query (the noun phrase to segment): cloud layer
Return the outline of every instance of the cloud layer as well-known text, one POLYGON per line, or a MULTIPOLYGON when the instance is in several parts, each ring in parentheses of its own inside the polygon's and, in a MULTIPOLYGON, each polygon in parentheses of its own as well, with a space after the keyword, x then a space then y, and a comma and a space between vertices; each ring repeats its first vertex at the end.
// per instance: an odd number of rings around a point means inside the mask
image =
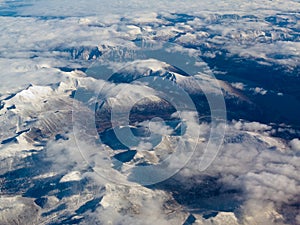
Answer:
MULTIPOLYGON (((266 124, 257 121, 229 120, 222 146, 213 162, 207 170, 199 171, 205 150, 213 159, 220 140, 215 139, 208 145, 211 124, 204 120, 199 123, 189 119, 190 132, 200 132, 200 140, 186 134, 184 141, 187 146, 194 146, 198 143, 195 153, 187 165, 182 165, 186 160, 186 155, 178 154, 171 164, 166 164, 170 169, 184 167, 179 173, 159 184, 149 187, 133 182, 140 175, 136 169, 146 164, 156 164, 174 154, 177 135, 171 136, 171 125, 155 120, 150 123, 146 121, 131 126, 149 125, 155 135, 163 135, 162 141, 156 146, 141 141, 132 151, 139 151, 133 156, 123 149, 114 150, 107 145, 100 145, 97 132, 89 128, 95 118, 90 105, 85 105, 74 97, 74 91, 80 88, 86 91, 87 104, 93 102, 99 90, 103 91, 101 98, 106 97, 126 108, 139 96, 147 97, 157 94, 153 89, 144 87, 141 83, 116 85, 86 74, 87 69, 104 54, 111 51, 128 54, 124 49, 135 48, 134 41, 140 40, 172 42, 178 44, 176 51, 205 59, 209 63, 197 62, 207 69, 195 75, 202 79, 207 92, 213 92, 217 89, 212 84, 212 71, 221 78, 226 76, 226 71, 220 71, 209 64, 210 60, 227 59, 241 63, 245 60, 283 72, 283 80, 298 81, 295 75, 299 70, 299 13, 295 10, 300 8, 299 1, 226 1, 154 1, 146 3, 142 1, 76 1, 72 3, 65 1, 0 1, 0 69, 0 119, 3 124, 0 128, 0 186, 3 197, 0 203, 0 224, 20 220, 25 221, 30 220, 27 206, 33 209, 31 219, 48 224, 58 223, 105 224, 256 224, 300 224, 299 209, 300 185, 299 164, 300 150, 299 129, 286 122, 266 124), (74 135, 72 111, 79 110, 78 133, 74 135), (116 161, 116 156, 125 158, 124 162, 116 161), (14 208, 6 208, 7 201, 11 202, 14 208), (116 94, 125 89, 121 96, 116 100, 116 94)), ((298 82, 290 82, 287 89, 266 83, 247 82, 228 78, 228 82, 218 81, 226 98, 236 100, 237 104, 251 106, 253 100, 275 95, 292 96, 296 103, 293 113, 297 116, 298 82)), ((151 59, 148 65, 153 71, 165 64, 151 59)), ((215 125, 216 131, 223 132, 224 120, 215 125)), ((186 111, 188 119, 193 115, 186 111)), ((259 77, 265 74, 252 74, 259 77)))

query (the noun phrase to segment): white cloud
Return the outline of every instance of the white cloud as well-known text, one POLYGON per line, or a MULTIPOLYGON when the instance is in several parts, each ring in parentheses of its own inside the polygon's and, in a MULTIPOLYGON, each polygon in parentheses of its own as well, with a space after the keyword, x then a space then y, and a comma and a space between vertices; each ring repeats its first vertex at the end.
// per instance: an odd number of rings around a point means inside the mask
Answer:
POLYGON ((233 121, 234 125, 235 128, 239 130, 253 131, 256 132, 270 131, 272 128, 271 126, 257 122, 253 122, 239 121, 233 121))
MULTIPOLYGON (((261 143, 252 136, 237 130, 232 133, 232 126, 226 134, 225 141, 228 138, 234 142, 225 144, 219 153, 217 158, 207 170, 200 175, 206 176, 217 177, 222 184, 222 181, 225 189, 227 185, 245 191, 245 201, 243 208, 245 209, 243 218, 251 225, 256 221, 264 221, 270 224, 280 224, 283 220, 282 211, 278 210, 275 206, 279 206, 285 203, 290 204, 297 202, 297 196, 300 190, 300 177, 298 173, 299 167, 297 161, 299 158, 287 152, 281 152, 278 150, 269 150, 265 143, 261 143), (268 213, 268 209, 274 215, 272 216, 268 213), (269 204, 269 209, 265 208, 269 204), (257 210, 259 206, 262 210, 257 210), (277 217, 282 219, 277 221, 277 217), (234 137, 236 134, 236 140, 234 137)), ((182 174, 189 177, 198 174, 195 170, 195 164, 200 161, 193 157, 193 159, 186 168, 182 174), (191 165, 190 174, 186 171, 191 165)))
POLYGON ((264 89, 259 87, 255 87, 257 88, 250 88, 250 90, 254 92, 256 94, 265 95, 267 92, 268 91, 264 89))
POLYGON ((232 86, 238 89, 243 90, 244 90, 245 86, 245 84, 239 82, 237 83, 231 83, 232 86))
POLYGON ((296 139, 291 140, 289 143, 292 149, 293 150, 299 152, 300 152, 300 139, 294 138, 296 139))
POLYGON ((282 2, 273 1, 271 2, 266 0, 260 1, 242 2, 236 5, 236 2, 232 1, 224 3, 216 0, 208 2, 204 1, 196 1, 189 0, 185 2, 177 1, 172 2, 165 0, 159 0, 150 2, 138 1, 137 0, 125 1, 111 2, 106 0, 104 1, 95 0, 87 2, 82 0, 78 0, 72 4, 65 0, 60 1, 56 0, 50 2, 45 0, 38 1, 28 0, 28 6, 23 7, 18 12, 24 15, 55 16, 79 16, 98 15, 100 16, 109 14, 128 15, 132 14, 134 12, 176 12, 180 11, 193 13, 213 10, 213 11, 225 13, 238 12, 241 14, 247 14, 251 12, 256 15, 267 14, 271 12, 275 14, 276 11, 293 11, 299 7, 299 2, 295 1, 290 1, 284 5, 282 2), (261 5, 268 5, 268 10, 261 9, 261 5))

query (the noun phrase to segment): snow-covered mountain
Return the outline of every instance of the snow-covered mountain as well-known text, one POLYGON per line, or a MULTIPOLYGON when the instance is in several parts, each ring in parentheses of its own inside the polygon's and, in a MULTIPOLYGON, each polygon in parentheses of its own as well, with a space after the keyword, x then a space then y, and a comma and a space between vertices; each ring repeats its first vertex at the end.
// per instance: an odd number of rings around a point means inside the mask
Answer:
MULTIPOLYGON (((66 81, 48 86, 40 86, 32 85, 2 100, 1 119, 7 125, 1 129, 1 182, 2 202, 10 201, 10 208, 1 203, 1 223, 6 224, 23 224, 36 223, 53 224, 57 223, 74 224, 78 223, 85 224, 98 222, 117 224, 125 219, 126 223, 145 224, 209 224, 222 224, 226 223, 237 224, 253 224, 256 220, 251 217, 243 217, 245 212, 239 211, 251 204, 243 196, 247 189, 243 189, 242 185, 253 185, 246 182, 251 173, 235 172, 230 165, 243 165, 245 172, 247 163, 251 167, 254 159, 262 154, 265 159, 274 161, 277 157, 284 157, 289 160, 292 153, 285 141, 271 136, 274 128, 270 125, 240 121, 229 124, 230 129, 225 136, 223 156, 207 171, 207 175, 198 177, 191 174, 196 172, 193 161, 181 172, 174 177, 152 187, 145 187, 128 180, 125 186, 105 181, 114 170, 114 180, 118 180, 122 183, 134 173, 136 167, 159 164, 163 160, 174 154, 176 140, 183 134, 179 131, 184 124, 171 116, 175 110, 170 103, 165 103, 158 97, 150 97, 151 89, 141 82, 130 82, 132 90, 119 98, 108 93, 109 101, 116 101, 123 111, 129 104, 128 99, 135 103, 132 109, 130 130, 139 138, 143 138, 144 142, 123 148, 114 132, 121 133, 122 125, 114 124, 108 128, 100 128, 108 122, 96 119, 107 114, 105 103, 96 108, 95 120, 98 124, 99 139, 105 146, 106 163, 92 161, 98 158, 85 159, 86 153, 79 153, 77 143, 72 133, 72 110, 92 112, 88 105, 83 105, 72 93, 80 86, 92 92, 96 85, 110 86, 114 83, 94 79, 83 74, 77 75, 72 72, 66 72, 69 77, 66 81), (152 127, 144 128, 145 122, 154 117, 155 108, 157 112, 156 116, 165 120, 165 125, 159 121, 152 121, 152 127), (236 174, 238 180, 231 188, 227 183, 231 173, 236 174), (136 92, 143 95, 142 101, 135 102, 136 92), (237 150, 241 156, 229 158, 237 150), (96 175, 100 164, 103 174, 96 175), (151 136, 151 132, 157 132, 157 137, 151 136), (218 169, 223 167, 221 177, 218 169), (147 141, 154 145, 146 146, 147 141)), ((138 73, 142 75, 155 75, 163 79, 162 74, 171 73, 175 79, 169 79, 172 82, 186 85, 185 80, 190 79, 184 72, 176 73, 163 63, 155 61, 157 73, 150 67, 138 73)), ((254 215, 261 217, 260 221, 283 221, 284 212, 269 204, 266 210, 254 215)), ((196 125, 201 132, 202 140, 196 155, 201 153, 209 137, 209 123, 205 122, 196 125)), ((248 100, 227 83, 221 85, 223 92, 249 104, 248 100)), ((264 172, 260 174, 258 165, 263 166, 258 160, 257 165, 250 170, 259 177, 264 176, 264 172)), ((88 152, 95 145, 87 140, 83 145, 88 152)), ((289 165, 283 163, 276 173, 285 174, 284 169, 289 165)), ((115 86, 109 89, 113 94, 115 88, 125 83, 116 82, 115 86)), ((209 82, 209 78, 204 76, 202 82, 209 82)), ((83 129, 86 125, 84 118, 81 123, 83 129)), ((255 191, 250 193, 254 196, 259 194, 255 191)), ((197 141, 190 138, 189 142, 197 141)), ((265 188, 262 182, 259 186, 265 188)), ((291 204, 289 210, 294 210, 291 204)), ((293 165, 297 167, 296 160, 293 165)), ((263 204, 268 204, 266 199, 263 204)), ((168 75, 166 79, 173 77, 168 75)))
POLYGON ((1 40, 0 45, 0 161, 0 224, 111 224, 238 225, 253 225, 260 224, 289 225, 300 224, 299 209, 300 178, 299 173, 300 142, 299 117, 300 102, 299 81, 299 1, 243 1, 238 3, 231 1, 161 1, 99 2, 33 1, 27 1, 0 1, 1 40))

